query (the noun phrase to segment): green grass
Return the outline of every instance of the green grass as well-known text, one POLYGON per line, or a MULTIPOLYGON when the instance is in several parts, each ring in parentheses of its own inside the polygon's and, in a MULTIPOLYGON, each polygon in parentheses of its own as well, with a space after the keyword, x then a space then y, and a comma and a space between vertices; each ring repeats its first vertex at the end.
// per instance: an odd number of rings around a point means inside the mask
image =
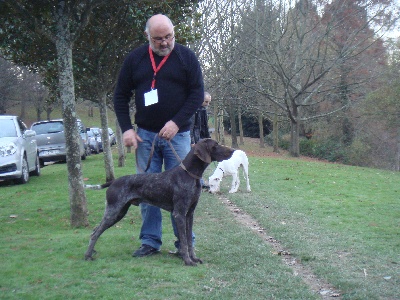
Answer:
POLYGON ((400 277, 400 174, 374 169, 360 168, 335 164, 278 159, 252 159, 251 166, 252 197, 241 193, 230 195, 231 200, 253 217, 273 236, 282 242, 303 264, 311 267, 315 274, 331 283, 342 291, 344 299, 398 299, 399 295, 400 277))
MULTIPOLYGON (((96 260, 88 262, 83 259, 92 229, 100 222, 104 209, 104 191, 87 190, 90 228, 71 229, 69 223, 70 211, 69 207, 67 169, 65 164, 56 164, 43 168, 41 177, 32 177, 27 185, 0 184, 0 261, 0 299, 233 299, 319 299, 285 264, 267 243, 250 229, 239 224, 218 197, 203 192, 195 215, 196 253, 205 263, 196 267, 184 267, 182 260, 167 254, 173 247, 173 235, 168 213, 164 211, 163 246, 161 253, 147 258, 133 258, 130 254, 140 246, 138 236, 141 223, 139 209, 133 206, 124 219, 103 234, 96 245, 96 260)), ((342 299, 398 299, 400 280, 400 229, 400 174, 385 171, 316 162, 265 158, 250 158, 252 193, 227 194, 230 177, 223 181, 222 190, 227 197, 258 221, 270 235, 277 239, 316 274, 342 291, 342 299)), ((105 177, 102 155, 92 155, 83 162, 83 172, 87 183, 102 183, 105 177)), ((127 167, 115 169, 117 177, 134 171, 134 158, 129 153, 127 167)), ((207 175, 216 167, 211 165, 207 175)))

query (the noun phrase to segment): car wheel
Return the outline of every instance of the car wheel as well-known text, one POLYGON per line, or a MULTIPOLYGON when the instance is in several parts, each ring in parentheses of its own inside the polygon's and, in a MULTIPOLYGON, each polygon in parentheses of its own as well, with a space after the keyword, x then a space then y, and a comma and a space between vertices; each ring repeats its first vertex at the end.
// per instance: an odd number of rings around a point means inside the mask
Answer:
POLYGON ((35 168, 34 172, 33 170, 31 174, 34 176, 40 176, 41 172, 41 165, 39 160, 39 156, 37 154, 35 162, 35 168))
POLYGON ((29 180, 29 172, 27 160, 25 156, 24 155, 22 162, 22 172, 21 177, 15 180, 17 184, 24 184, 28 182, 29 180))

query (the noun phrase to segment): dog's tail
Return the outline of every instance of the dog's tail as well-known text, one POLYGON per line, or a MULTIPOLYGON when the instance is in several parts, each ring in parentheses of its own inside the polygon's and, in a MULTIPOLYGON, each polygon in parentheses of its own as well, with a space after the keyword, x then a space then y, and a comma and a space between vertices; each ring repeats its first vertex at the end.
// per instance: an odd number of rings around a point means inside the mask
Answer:
POLYGON ((113 182, 114 181, 110 181, 101 185, 84 185, 84 186, 86 189, 99 190, 109 187, 113 182))

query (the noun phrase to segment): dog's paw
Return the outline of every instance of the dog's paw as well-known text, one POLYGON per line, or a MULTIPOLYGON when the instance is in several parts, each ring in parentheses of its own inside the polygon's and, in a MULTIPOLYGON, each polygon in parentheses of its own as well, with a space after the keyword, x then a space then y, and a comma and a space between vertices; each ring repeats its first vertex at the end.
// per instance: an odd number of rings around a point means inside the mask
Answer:
POLYGON ((92 261, 94 260, 93 255, 95 255, 97 252, 94 250, 93 249, 91 253, 86 253, 85 256, 85 260, 88 261, 92 261))
POLYGON ((186 261, 184 262, 186 266, 197 266, 197 263, 191 260, 186 261))
POLYGON ((194 258, 196 259, 192 259, 197 263, 203 264, 203 261, 201 259, 197 258, 194 258))

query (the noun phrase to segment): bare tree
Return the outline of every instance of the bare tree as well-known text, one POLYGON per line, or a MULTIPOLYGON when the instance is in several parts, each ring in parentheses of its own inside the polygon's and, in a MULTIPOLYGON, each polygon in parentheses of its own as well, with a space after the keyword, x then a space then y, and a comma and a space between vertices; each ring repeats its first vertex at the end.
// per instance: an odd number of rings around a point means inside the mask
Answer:
POLYGON ((20 73, 20 69, 16 66, 3 58, 0 58, 0 114, 6 114, 8 109, 18 104, 18 98, 20 79, 19 81, 18 77, 20 73))
POLYGON ((200 15, 196 15, 194 22, 204 24, 194 33, 202 37, 199 41, 193 43, 192 47, 199 57, 202 65, 206 89, 212 94, 215 120, 216 135, 220 140, 222 132, 217 132, 222 128, 221 120, 217 120, 225 115, 221 110, 228 114, 230 122, 230 127, 232 134, 232 147, 238 148, 236 127, 237 105, 242 104, 240 96, 240 84, 237 80, 233 80, 229 70, 240 61, 235 60, 235 55, 233 48, 235 41, 235 29, 238 23, 241 11, 246 4, 245 0, 224 1, 222 0, 206 0, 199 3, 199 9, 200 15))
MULTIPOLYGON (((335 114, 353 104, 352 98, 347 97, 348 101, 335 101, 326 95, 338 94, 340 86, 350 88, 358 87, 368 82, 367 76, 352 77, 352 81, 343 81, 343 74, 350 74, 343 69, 351 62, 359 70, 361 55, 376 44, 379 40, 373 35, 377 32, 372 25, 381 21, 385 16, 388 8, 387 1, 360 1, 352 4, 351 10, 347 1, 311 1, 301 0, 296 2, 288 1, 263 1, 259 0, 243 11, 242 26, 238 28, 242 33, 241 44, 235 49, 255 61, 253 72, 248 75, 244 84, 275 104, 289 119, 291 123, 291 140, 290 153, 294 156, 299 156, 299 135, 302 123, 314 119, 335 114), (340 46, 335 42, 341 35, 340 46), (346 35, 339 34, 344 30, 348 30, 346 35), (350 20, 358 21, 350 24, 350 20), (249 34, 252 30, 255 34, 249 34)), ((377 61, 373 54, 382 55, 378 53, 369 53, 372 61, 377 61)))

